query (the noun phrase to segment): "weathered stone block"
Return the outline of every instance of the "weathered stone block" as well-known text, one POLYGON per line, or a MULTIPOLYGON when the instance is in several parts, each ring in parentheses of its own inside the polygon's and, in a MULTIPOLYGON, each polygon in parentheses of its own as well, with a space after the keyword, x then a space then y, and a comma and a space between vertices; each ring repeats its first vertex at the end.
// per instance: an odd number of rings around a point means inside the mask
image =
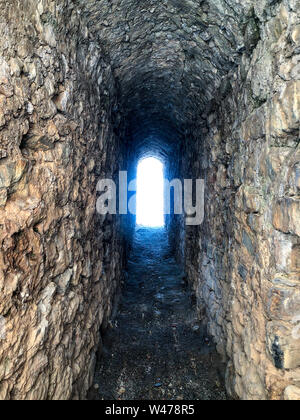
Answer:
POLYGON ((251 53, 256 46, 260 38, 260 29, 259 22, 255 17, 251 17, 248 21, 245 32, 245 46, 248 53, 248 54, 252 54, 251 53))
POLYGON ((281 287, 283 286, 284 288, 287 287, 295 288, 299 286, 299 282, 298 282, 297 278, 296 278, 292 276, 282 275, 278 274, 272 281, 273 284, 278 286, 281 287))
POLYGON ((300 200, 293 199, 289 198, 286 198, 279 201, 275 206, 273 212, 273 224, 276 229, 282 232, 294 234, 300 236, 300 200))
POLYGON ((272 19, 266 24, 267 38, 270 43, 277 43, 279 40, 283 32, 284 26, 284 22, 282 22, 279 16, 277 16, 272 19))
POLYGON ((291 263, 292 249, 297 239, 295 236, 283 234, 283 233, 275 231, 274 233, 273 240, 274 252, 273 250, 274 256, 274 263, 277 271, 280 272, 291 273, 292 269, 291 263))
POLYGON ((280 287, 279 286, 271 288, 269 294, 267 311, 270 318, 274 320, 292 321, 294 317, 300 314, 300 291, 291 287, 280 287))
POLYGON ((54 143, 52 139, 50 137, 42 135, 32 135, 23 140, 22 144, 22 148, 27 148, 35 151, 42 150, 40 151, 45 151, 50 150, 54 148, 54 143))
POLYGON ((265 223, 263 217, 263 216, 256 214, 249 214, 247 218, 247 223, 251 230, 257 234, 262 233, 265 223))
POLYGON ((244 230, 243 229, 242 242, 243 244, 246 248, 248 252, 251 256, 254 256, 255 254, 255 248, 252 240, 248 233, 244 230))
POLYGON ((266 133, 266 107, 262 106, 253 112, 245 121, 242 125, 242 136, 245 141, 256 140, 260 139, 265 137, 266 133))
POLYGON ((294 369, 300 367, 300 337, 294 334, 295 330, 292 325, 285 323, 275 322, 269 322, 267 326, 267 346, 268 352, 272 359, 275 367, 279 369, 294 369))
POLYGON ((268 152, 266 156, 262 158, 261 168, 262 176, 270 178, 272 180, 276 179, 276 177, 282 173, 282 168, 285 164, 286 161, 290 155, 291 151, 290 147, 272 147, 268 152))
POLYGON ((300 80, 288 82, 282 92, 274 96, 271 102, 270 111, 270 116, 267 121, 268 131, 272 137, 286 137, 286 134, 298 129, 299 131, 300 115, 300 80))
POLYGON ((44 39, 48 45, 49 45, 52 47, 56 47, 57 43, 54 30, 52 26, 48 24, 44 26, 44 39))
POLYGON ((244 280, 242 281, 246 281, 246 280, 248 276, 248 271, 246 267, 244 265, 240 264, 238 267, 238 272, 241 277, 244 280))
POLYGON ((299 80, 300 76, 300 56, 298 55, 297 55, 293 57, 292 56, 291 60, 282 63, 279 69, 279 73, 280 77, 286 81, 288 81, 292 79, 299 80))
POLYGON ((245 209, 247 213, 259 213, 262 208, 262 198, 258 191, 255 188, 246 186, 243 191, 243 197, 245 209))
POLYGON ((5 58, 0 57, 0 94, 1 94, 8 98, 12 97, 14 92, 12 84, 11 85, 10 70, 9 66, 7 63, 4 59, 5 58))
POLYGON ((287 190, 288 195, 293 197, 300 198, 300 164, 298 161, 294 166, 294 167, 290 169, 288 177, 288 192, 287 190))
POLYGON ((4 161, 0 162, 0 188, 9 188, 13 185, 19 182, 23 175, 27 167, 27 161, 21 159, 15 162, 8 161, 4 161))
POLYGON ((284 392, 284 400, 289 401, 295 401, 300 400, 300 388, 297 387, 293 385, 291 385, 287 387, 284 392))
POLYGON ((63 294, 67 292, 66 291, 71 281, 72 276, 73 274, 73 270, 71 269, 69 269, 55 279, 55 281, 58 285, 59 289, 59 292, 63 294))
POLYGON ((57 96, 54 100, 54 102, 58 110, 62 112, 66 112, 67 110, 68 101, 70 100, 70 90, 68 89, 66 89, 57 96))
POLYGON ((294 245, 292 249, 291 258, 291 270, 296 272, 300 272, 300 245, 294 245))
POLYGON ((291 37, 294 43, 299 46, 300 42, 300 25, 298 25, 293 28, 291 33, 291 37))
POLYGON ((7 189, 3 188, 1 189, 0 190, 0 207, 4 206, 6 204, 7 200, 7 189))
MULTIPOLYGON (((267 51, 262 51, 260 55, 254 65, 251 72, 251 85, 254 98, 258 101, 258 103, 265 101, 268 97, 272 86, 273 77, 273 63, 274 57, 267 51)), ((260 118, 257 118, 259 125, 260 123, 260 118)))

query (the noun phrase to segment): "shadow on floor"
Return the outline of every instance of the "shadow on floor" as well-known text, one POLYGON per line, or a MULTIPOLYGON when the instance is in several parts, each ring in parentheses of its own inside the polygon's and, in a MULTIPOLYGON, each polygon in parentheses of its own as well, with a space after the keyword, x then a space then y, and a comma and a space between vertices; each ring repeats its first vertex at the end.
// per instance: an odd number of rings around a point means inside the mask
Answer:
POLYGON ((89 392, 88 400, 137 400, 226 400, 226 395, 223 382, 223 367, 213 345, 206 336, 204 327, 197 322, 196 312, 191 295, 185 283, 183 273, 170 252, 166 231, 162 229, 152 229, 138 228, 135 235, 133 248, 128 265, 128 274, 118 315, 112 326, 105 335, 104 342, 103 355, 97 366, 93 388, 89 392))

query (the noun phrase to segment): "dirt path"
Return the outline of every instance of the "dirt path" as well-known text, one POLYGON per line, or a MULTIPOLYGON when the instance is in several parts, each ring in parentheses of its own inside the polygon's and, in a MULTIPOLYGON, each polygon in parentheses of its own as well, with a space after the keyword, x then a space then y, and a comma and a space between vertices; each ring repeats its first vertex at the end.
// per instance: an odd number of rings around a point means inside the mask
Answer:
POLYGON ((213 346, 205 335, 203 328, 197 321, 196 315, 191 296, 185 284, 183 274, 170 252, 166 232, 162 229, 139 229, 136 233, 133 250, 129 262, 127 283, 124 288, 120 310, 112 328, 109 329, 104 338, 104 351, 103 356, 96 369, 95 384, 89 395, 89 399, 122 400, 131 400, 140 399, 195 400, 226 399, 222 378, 222 366, 213 346))

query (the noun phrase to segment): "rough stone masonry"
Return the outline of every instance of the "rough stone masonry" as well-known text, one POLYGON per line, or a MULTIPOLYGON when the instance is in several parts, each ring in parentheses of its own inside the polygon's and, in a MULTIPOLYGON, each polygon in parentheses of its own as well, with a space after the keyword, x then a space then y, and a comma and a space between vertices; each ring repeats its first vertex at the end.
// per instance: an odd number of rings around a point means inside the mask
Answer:
POLYGON ((196 295, 200 318, 206 322, 219 352, 227 364, 227 391, 232 397, 244 399, 300 399, 300 334, 297 328, 300 318, 300 162, 299 139, 300 97, 300 0, 89 0, 0 0, 0 317, 5 333, 0 333, 0 369, 0 399, 84 399, 91 384, 101 333, 106 327, 122 280, 125 258, 130 242, 132 220, 115 216, 99 217, 96 213, 96 185, 99 178, 116 177, 119 170, 128 170, 133 177, 138 158, 151 154, 163 158, 169 178, 202 178, 206 180, 205 221, 201 228, 185 227, 179 216, 167 222, 178 258, 184 261, 189 282, 196 295))

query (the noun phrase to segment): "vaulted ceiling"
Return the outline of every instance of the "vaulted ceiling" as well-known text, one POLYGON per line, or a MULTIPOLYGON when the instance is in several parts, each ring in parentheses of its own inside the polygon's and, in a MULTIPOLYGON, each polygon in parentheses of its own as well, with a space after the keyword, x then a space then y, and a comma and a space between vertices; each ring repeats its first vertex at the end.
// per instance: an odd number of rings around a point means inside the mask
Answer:
POLYGON ((120 107, 123 111, 129 134, 134 141, 143 142, 147 139, 154 144, 157 139, 167 144, 178 139, 195 120, 199 119, 213 97, 224 76, 238 64, 245 47, 245 33, 249 24, 255 37, 255 23, 252 18, 254 1, 222 0, 162 0, 158 1, 140 0, 88 0, 81 3, 91 37, 99 42, 110 60, 119 91, 120 107))

